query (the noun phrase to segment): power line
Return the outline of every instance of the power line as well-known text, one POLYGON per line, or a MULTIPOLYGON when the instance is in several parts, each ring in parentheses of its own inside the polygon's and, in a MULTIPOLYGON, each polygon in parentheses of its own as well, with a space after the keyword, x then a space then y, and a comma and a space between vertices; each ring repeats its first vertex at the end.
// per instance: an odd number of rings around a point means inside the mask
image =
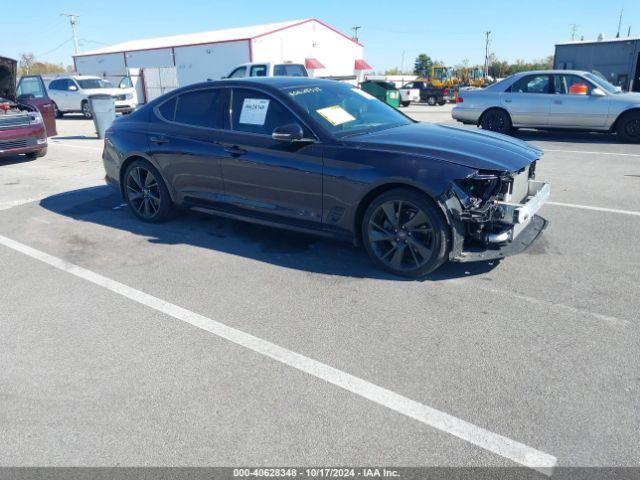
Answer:
POLYGON ((59 15, 68 17, 70 22, 72 33, 72 37, 74 45, 74 53, 77 55, 79 52, 78 40, 77 35, 76 29, 77 19, 80 16, 76 14, 62 13, 59 15))
POLYGON ((62 43, 50 50, 46 52, 35 55, 36 58, 46 56, 56 51, 64 46, 73 40, 72 38, 69 38, 62 43))

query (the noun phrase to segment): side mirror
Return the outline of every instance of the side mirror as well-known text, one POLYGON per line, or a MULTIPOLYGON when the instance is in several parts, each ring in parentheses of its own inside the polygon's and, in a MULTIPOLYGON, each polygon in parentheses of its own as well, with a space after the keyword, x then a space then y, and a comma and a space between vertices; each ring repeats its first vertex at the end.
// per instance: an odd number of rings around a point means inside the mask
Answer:
POLYGON ((78 89, 78 87, 74 85, 70 85, 68 88, 69 91, 77 91, 78 89))
POLYGON ((602 89, 598 88, 594 88, 591 93, 591 96, 596 97, 602 97, 606 96, 606 94, 602 89))
POLYGON ((275 128, 272 134, 272 138, 277 141, 284 142, 294 142, 303 140, 304 134, 302 127, 298 124, 294 123, 275 128))

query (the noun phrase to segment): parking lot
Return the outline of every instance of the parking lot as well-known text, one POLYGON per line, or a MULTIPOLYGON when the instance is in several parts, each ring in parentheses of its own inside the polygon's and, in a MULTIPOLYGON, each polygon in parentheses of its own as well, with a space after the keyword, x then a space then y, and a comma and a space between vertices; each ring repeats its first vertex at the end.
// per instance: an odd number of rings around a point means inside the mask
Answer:
MULTIPOLYGON (((117 193, 104 185, 101 146, 90 121, 69 115, 58 122, 59 135, 50 140, 49 154, 42 159, 0 158, 0 280, 0 351, 2 388, 0 462, 11 466, 201 465, 240 466, 252 465, 535 466, 545 475, 569 466, 635 466, 639 462, 640 330, 640 147, 618 143, 610 135, 521 131, 515 135, 544 149, 537 176, 552 182, 552 200, 541 213, 551 223, 540 240, 524 253, 497 263, 449 264, 422 281, 409 281, 384 274, 372 265, 364 251, 346 244, 189 212, 162 225, 143 224, 132 216, 117 193)), ((451 123, 450 106, 414 105, 402 110, 417 120, 451 123)))

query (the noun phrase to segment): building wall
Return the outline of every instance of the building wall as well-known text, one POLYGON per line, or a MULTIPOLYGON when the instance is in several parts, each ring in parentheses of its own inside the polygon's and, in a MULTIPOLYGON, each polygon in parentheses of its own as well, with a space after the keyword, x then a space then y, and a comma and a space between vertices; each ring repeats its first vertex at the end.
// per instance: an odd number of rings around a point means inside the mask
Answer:
POLYGON ((311 21, 303 24, 261 37, 254 39, 252 43, 253 57, 254 62, 266 61, 277 62, 287 61, 304 64, 306 58, 317 58, 326 68, 315 71, 315 77, 334 76, 351 76, 355 74, 354 67, 355 60, 363 58, 363 47, 340 34, 315 21, 311 21))
POLYGON ((591 71, 596 70, 604 75, 610 83, 620 86, 626 90, 630 89, 634 75, 640 47, 640 41, 633 41, 623 42, 617 41, 615 42, 606 42, 562 45, 556 45, 555 67, 561 69, 571 69, 591 71))
POLYGON ((106 76, 110 77, 125 76, 127 72, 123 53, 115 53, 113 54, 98 55, 82 57, 77 57, 75 60, 76 71, 81 74, 86 75, 106 76))
POLYGON ((233 68, 240 64, 250 62, 250 56, 249 41, 236 41, 213 44, 182 47, 175 47, 175 57, 178 79, 181 86, 214 79, 218 79, 229 74, 233 68))
POLYGON ((166 48, 162 49, 158 49, 137 51, 126 52, 126 58, 127 66, 131 68, 156 68, 173 67, 174 65, 173 53, 171 48, 166 48))

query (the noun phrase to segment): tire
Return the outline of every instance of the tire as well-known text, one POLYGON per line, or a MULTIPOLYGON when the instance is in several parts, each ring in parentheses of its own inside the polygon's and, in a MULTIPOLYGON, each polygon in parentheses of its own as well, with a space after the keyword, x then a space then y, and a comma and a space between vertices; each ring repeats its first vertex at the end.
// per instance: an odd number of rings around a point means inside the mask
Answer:
POLYGON ((364 246, 371 259, 378 267, 395 275, 413 278, 418 278, 431 273, 447 261, 449 252, 449 229, 443 215, 426 195, 409 189, 399 188, 384 193, 375 199, 369 206, 364 215, 362 225, 362 238, 364 246))
POLYGON ((427 104, 431 106, 435 106, 437 103, 437 98, 434 96, 431 96, 427 97, 427 104))
POLYGON ((160 223, 169 220, 173 215, 175 211, 171 197, 163 179, 159 172, 149 162, 142 160, 136 160, 128 166, 123 177, 123 189, 125 200, 133 214, 141 220, 150 223, 160 223))
POLYGON ((85 118, 86 119, 93 119, 89 104, 87 100, 83 100, 81 104, 81 112, 85 118))
POLYGON ((510 116, 506 111, 499 109, 491 109, 483 114, 480 125, 482 129, 503 134, 509 134, 512 129, 512 122, 510 116))
POLYGON ((616 127, 616 131, 619 141, 626 143, 640 143, 640 112, 631 112, 622 116, 617 123, 616 127))
POLYGON ((406 102, 402 102, 401 104, 403 107, 407 107, 409 106, 411 102, 409 101, 404 101, 406 102))
POLYGON ((53 101, 53 105, 54 113, 56 118, 59 119, 63 118, 64 114, 64 112, 60 111, 58 108, 57 104, 54 102, 53 101))
POLYGON ((442 100, 438 101, 438 105, 442 106, 446 104, 446 102, 443 98, 442 100))

